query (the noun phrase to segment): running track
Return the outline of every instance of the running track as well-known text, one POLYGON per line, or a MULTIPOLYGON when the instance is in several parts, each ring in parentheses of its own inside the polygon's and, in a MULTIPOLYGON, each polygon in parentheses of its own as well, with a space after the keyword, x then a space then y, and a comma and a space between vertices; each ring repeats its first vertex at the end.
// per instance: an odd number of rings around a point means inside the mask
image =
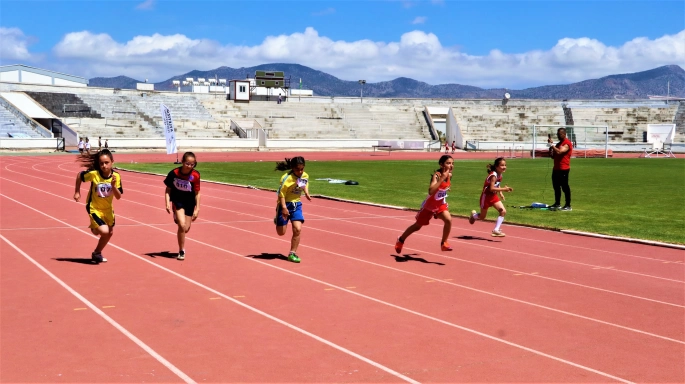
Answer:
MULTIPOLYGON (((290 236, 278 237, 272 225, 274 193, 205 183, 202 190, 202 210, 187 239, 187 260, 176 261, 175 225, 164 209, 162 177, 122 172, 124 195, 115 205, 117 223, 114 237, 104 252, 110 262, 98 265, 87 262, 96 241, 87 229, 88 221, 83 205, 72 200, 76 168, 73 156, 0 157, 0 334, 0 382, 560 382, 685 382, 685 251, 590 238, 506 225, 507 238, 490 238, 491 223, 468 224, 465 219, 454 219, 452 233, 453 252, 439 251, 441 225, 431 225, 408 239, 403 257, 393 255, 394 238, 411 223, 415 213, 318 199, 304 203, 306 219, 300 248, 301 264, 285 262, 290 236)), ((285 154, 201 154, 201 160, 278 160, 285 154)), ((118 162, 170 160, 168 155, 115 155, 118 162)), ((307 153, 307 158, 346 160, 345 155, 307 153)), ((408 159, 427 154, 407 154, 408 159)))

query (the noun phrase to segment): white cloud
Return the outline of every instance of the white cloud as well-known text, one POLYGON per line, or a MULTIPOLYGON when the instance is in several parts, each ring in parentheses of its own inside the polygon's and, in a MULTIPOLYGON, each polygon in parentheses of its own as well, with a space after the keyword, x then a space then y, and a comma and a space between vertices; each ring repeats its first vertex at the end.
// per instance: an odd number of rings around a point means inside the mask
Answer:
POLYGON ((154 7, 156 0, 146 0, 136 6, 136 9, 143 10, 150 10, 154 9, 154 7))
POLYGON ((21 61, 33 61, 36 57, 30 53, 28 47, 31 42, 29 37, 27 37, 19 28, 12 28, 0 27, 0 59, 3 64, 8 64, 21 61))
POLYGON ((635 72, 669 64, 675 64, 685 67, 685 31, 651 40, 646 38, 636 38, 619 46, 608 46, 597 40, 589 38, 562 38, 552 48, 521 53, 507 53, 494 49, 486 55, 470 55, 454 47, 444 47, 435 34, 417 30, 403 34, 398 41, 390 42, 363 40, 352 41, 334 40, 320 35, 311 27, 302 32, 267 37, 258 45, 224 45, 212 40, 192 39, 180 34, 166 35, 137 36, 126 42, 118 42, 106 34, 95 34, 87 31, 68 33, 53 49, 57 61, 71 73, 87 77, 124 75, 136 78, 148 78, 157 81, 195 69, 207 70, 223 66, 238 67, 277 62, 299 63, 331 74, 342 79, 364 78, 371 82, 390 80, 400 76, 409 77, 432 84, 456 83, 487 87, 519 88, 538 85, 567 83, 619 73, 635 72))
POLYGON ((427 18, 428 17, 422 16, 417 16, 412 22, 412 24, 424 24, 426 22, 427 18))
POLYGON ((333 14, 336 12, 335 8, 330 7, 323 10, 315 12, 312 13, 313 16, 323 16, 333 14))

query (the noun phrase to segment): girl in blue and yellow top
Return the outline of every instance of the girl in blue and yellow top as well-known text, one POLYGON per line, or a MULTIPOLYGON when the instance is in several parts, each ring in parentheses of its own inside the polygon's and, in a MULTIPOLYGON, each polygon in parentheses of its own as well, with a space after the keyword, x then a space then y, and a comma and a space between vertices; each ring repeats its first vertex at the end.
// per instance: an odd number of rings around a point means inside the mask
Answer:
POLYGON ((82 182, 91 182, 86 205, 86 209, 90 218, 90 228, 93 234, 100 237, 97 245, 91 256, 96 263, 108 261, 102 255, 102 251, 112 237, 115 220, 112 203, 114 196, 118 200, 123 192, 120 175, 113 170, 113 156, 107 148, 92 154, 84 154, 79 157, 81 164, 88 169, 77 174, 75 186, 74 199, 77 203, 80 199, 80 187, 82 182))
POLYGON ((299 156, 290 159, 286 158, 284 162, 278 162, 275 169, 281 171, 290 170, 280 178, 280 186, 277 192, 278 202, 274 221, 278 235, 282 236, 286 234, 288 221, 292 222, 292 235, 290 252, 287 260, 297 263, 301 262, 296 253, 299 245, 301 230, 304 219, 300 197, 303 191, 308 200, 311 201, 308 189, 308 183, 309 175, 304 171, 305 165, 305 159, 299 156))

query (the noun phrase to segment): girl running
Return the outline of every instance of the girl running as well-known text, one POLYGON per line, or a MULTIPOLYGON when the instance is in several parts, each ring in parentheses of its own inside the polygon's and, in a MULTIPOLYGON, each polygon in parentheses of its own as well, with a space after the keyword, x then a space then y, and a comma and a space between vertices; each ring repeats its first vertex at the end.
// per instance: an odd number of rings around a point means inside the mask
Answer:
POLYGON ((501 196, 502 201, 505 200, 502 192, 512 192, 513 188, 506 186, 500 187, 502 175, 506 170, 506 161, 502 158, 496 158, 493 164, 487 164, 488 175, 485 180, 482 193, 480 199, 480 214, 473 210, 469 219, 470 224, 474 224, 477 219, 484 220, 487 214, 488 208, 492 206, 499 212, 499 216, 496 221, 496 226, 492 232, 492 236, 497 237, 505 237, 504 233, 499 230, 506 214, 506 210, 498 195, 501 196))
POLYGON ((85 146, 85 144, 83 138, 80 138, 78 143, 78 147, 79 153, 83 153, 85 146))
POLYGON ((280 178, 280 186, 277 192, 278 199, 277 200, 276 215, 274 221, 278 235, 282 236, 286 234, 288 221, 292 222, 292 235, 290 251, 288 256, 288 260, 299 264, 300 260, 296 253, 299 245, 302 226, 305 220, 302 211, 302 204, 300 198, 302 191, 310 202, 311 199, 308 188, 308 183, 309 175, 304 171, 305 165, 305 159, 300 156, 289 159, 287 158, 282 162, 277 162, 276 170, 281 171, 290 170, 280 178))
POLYGON ((453 166, 453 158, 449 155, 443 155, 439 160, 440 169, 436 170, 431 179, 428 191, 428 196, 421 205, 421 209, 416 216, 416 222, 408 227, 404 232, 397 240, 395 246, 396 253, 400 254, 405 241, 414 232, 420 230, 422 226, 429 225, 430 218, 439 218, 444 221, 443 234, 441 241, 441 251, 453 251, 447 241, 451 230, 451 216, 448 210, 448 205, 446 201, 447 193, 450 189, 453 166))
POLYGON ((79 158, 81 164, 88 169, 77 174, 75 186, 74 199, 77 203, 80 199, 80 187, 82 182, 91 182, 90 188, 87 200, 86 209, 90 217, 90 228, 93 234, 100 237, 97 245, 91 256, 92 260, 97 263, 108 261, 101 253, 113 235, 113 228, 115 224, 115 219, 112 202, 114 197, 119 200, 123 192, 120 175, 113 170, 113 157, 109 150, 105 149, 93 154, 82 154, 79 158))
POLYGON ((85 145, 85 150, 84 150, 86 154, 89 154, 91 151, 91 145, 89 141, 89 138, 86 138, 85 145))
POLYGON ((194 153, 190 152, 185 152, 182 159, 182 166, 174 169, 170 171, 164 181, 166 186, 165 193, 165 197, 166 209, 169 214, 173 212, 174 222, 178 225, 177 236, 179 251, 177 258, 179 260, 184 260, 186 253, 184 248, 185 240, 185 235, 189 232, 192 222, 196 220, 199 214, 200 206, 200 173, 195 169, 197 162, 194 153))

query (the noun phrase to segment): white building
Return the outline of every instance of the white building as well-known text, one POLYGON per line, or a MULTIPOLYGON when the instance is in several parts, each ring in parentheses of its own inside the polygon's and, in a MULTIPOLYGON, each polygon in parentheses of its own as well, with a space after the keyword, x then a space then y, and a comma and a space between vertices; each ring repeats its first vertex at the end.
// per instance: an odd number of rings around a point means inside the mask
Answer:
POLYGON ((87 87, 88 83, 87 79, 80 77, 43 69, 28 66, 21 64, 0 66, 0 81, 5 82, 25 83, 62 86, 83 87, 87 87))

